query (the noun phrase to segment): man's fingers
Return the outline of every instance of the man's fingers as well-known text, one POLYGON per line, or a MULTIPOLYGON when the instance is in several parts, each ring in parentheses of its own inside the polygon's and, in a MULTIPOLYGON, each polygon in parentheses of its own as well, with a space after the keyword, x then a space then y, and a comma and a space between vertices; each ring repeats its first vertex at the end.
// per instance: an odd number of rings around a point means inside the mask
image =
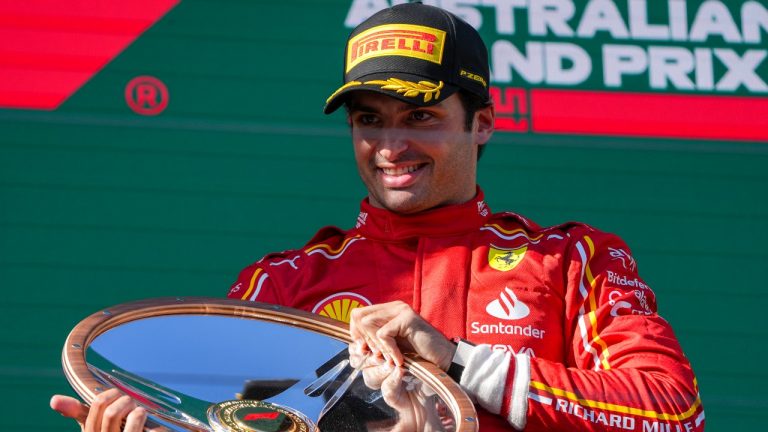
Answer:
POLYGON ((142 432, 144 428, 146 421, 147 417, 147 413, 145 409, 141 407, 136 407, 131 410, 126 418, 126 422, 123 431, 126 432, 142 432))
POLYGON ((373 307, 362 307, 353 309, 351 313, 350 326, 350 335, 352 339, 352 343, 358 345, 361 354, 366 354, 371 353, 374 355, 378 355, 379 351, 375 343, 372 339, 371 329, 363 323, 367 320, 367 316, 376 311, 373 307))
POLYGON ((365 385, 371 389, 378 389, 381 387, 382 383, 392 372, 392 367, 385 363, 379 365, 367 367, 362 369, 362 373, 365 385))
POLYGON ((399 345, 398 344, 398 339, 403 333, 403 323, 402 319, 403 315, 399 315, 401 316, 388 322, 376 331, 376 338, 380 347, 386 358, 392 362, 394 366, 400 367, 404 365, 404 358, 399 345))
POLYGON ((351 314, 350 333, 354 342, 360 345, 363 352, 370 350, 375 356, 379 356, 391 362, 392 366, 403 366, 405 362, 403 352, 415 352, 424 358, 441 366, 450 361, 454 347, 448 339, 416 313, 411 307, 401 301, 392 302, 354 309, 351 314))
POLYGON ((349 357, 350 365, 354 368, 362 371, 365 384, 372 389, 379 389, 382 381, 391 373, 392 369, 391 364, 382 358, 371 354, 370 352, 364 351, 358 343, 352 342, 349 346, 349 357))
POLYGON ((380 328, 386 325, 400 316, 403 305, 401 302, 391 302, 393 303, 380 304, 356 309, 352 312, 350 324, 350 333, 353 339, 359 343, 363 344, 375 355, 383 355, 396 349, 396 345, 394 341, 384 341, 379 338, 378 332, 380 328))
POLYGON ((365 339, 365 335, 364 330, 360 328, 362 318, 372 313, 377 309, 373 306, 368 306, 366 307, 360 307, 353 309, 350 313, 350 321, 349 325, 350 331, 350 335, 353 340, 361 340, 365 339))
MULTIPOLYGON (((66 417, 75 419, 79 423, 85 432, 100 432, 104 431, 115 432, 122 430, 128 432, 143 432, 147 418, 147 413, 145 409, 137 406, 136 402, 128 396, 124 395, 115 389, 111 389, 99 395, 90 408, 75 398, 62 395, 54 395, 50 401, 51 408, 66 417)), ((162 427, 154 430, 158 431, 168 431, 162 427)))
POLYGON ((348 347, 350 366, 356 369, 360 369, 381 364, 385 360, 373 354, 367 347, 365 343, 355 342, 351 342, 348 347))
POLYGON ((91 405, 85 424, 84 431, 87 432, 102 432, 102 419, 104 412, 110 404, 120 397, 122 394, 117 389, 113 388, 98 395, 91 405))
POLYGON ((72 418, 82 425, 84 424, 88 415, 89 411, 88 407, 78 400, 72 397, 61 395, 54 395, 50 401, 50 407, 65 417, 72 418))
POLYGON ((381 388, 382 396, 388 405, 396 409, 401 409, 408 408, 405 382, 403 380, 405 372, 404 368, 397 367, 381 382, 381 388))
POLYGON ((119 432, 124 422, 132 411, 136 409, 137 405, 133 399, 126 395, 123 395, 112 402, 104 411, 102 418, 102 430, 106 430, 110 432, 119 432))

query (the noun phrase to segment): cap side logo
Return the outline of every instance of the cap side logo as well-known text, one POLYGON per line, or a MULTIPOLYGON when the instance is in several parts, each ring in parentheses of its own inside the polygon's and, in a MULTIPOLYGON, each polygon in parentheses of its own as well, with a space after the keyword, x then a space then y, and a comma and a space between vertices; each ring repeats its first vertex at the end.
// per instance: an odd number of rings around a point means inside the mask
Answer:
POLYGON ((483 87, 487 87, 487 83, 486 81, 481 75, 470 72, 464 69, 460 69, 460 76, 468 79, 476 81, 481 84, 482 84, 483 87))
POLYGON ((406 24, 389 24, 371 28, 360 33, 349 40, 347 49, 346 72, 363 62, 373 58, 385 56, 401 56, 421 59, 441 65, 445 41, 446 32, 430 27, 406 24))

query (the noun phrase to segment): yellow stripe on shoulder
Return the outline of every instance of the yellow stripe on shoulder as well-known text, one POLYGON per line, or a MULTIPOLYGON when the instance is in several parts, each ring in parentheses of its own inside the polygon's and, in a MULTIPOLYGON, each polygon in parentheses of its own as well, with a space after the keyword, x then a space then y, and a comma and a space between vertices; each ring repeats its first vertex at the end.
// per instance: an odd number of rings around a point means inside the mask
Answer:
POLYGON ((344 250, 345 247, 352 241, 361 237, 361 235, 359 234, 352 237, 346 238, 342 244, 338 248, 334 249, 328 244, 323 243, 312 246, 303 251, 307 254, 315 250, 322 249, 326 250, 329 253, 333 255, 337 254, 344 250))
POLYGON ((242 295, 241 300, 245 300, 248 299, 253 291, 255 284, 256 281, 258 276, 263 270, 262 268, 258 268, 253 274, 250 280, 249 286, 247 290, 243 296, 242 295))
POLYGON ((701 404, 700 397, 697 397, 689 409, 684 412, 677 414, 661 413, 650 410, 646 410, 598 401, 594 401, 581 398, 573 392, 568 391, 551 387, 543 383, 535 381, 531 381, 530 386, 539 390, 544 391, 556 396, 566 398, 583 406, 625 414, 645 417, 653 419, 672 421, 683 421, 693 416, 701 404))
POLYGON ((484 226, 491 227, 496 229, 502 233, 509 235, 520 233, 531 239, 536 240, 540 239, 543 235, 542 233, 537 236, 529 236, 526 231, 520 228, 515 229, 511 230, 504 228, 497 224, 487 224, 484 226))

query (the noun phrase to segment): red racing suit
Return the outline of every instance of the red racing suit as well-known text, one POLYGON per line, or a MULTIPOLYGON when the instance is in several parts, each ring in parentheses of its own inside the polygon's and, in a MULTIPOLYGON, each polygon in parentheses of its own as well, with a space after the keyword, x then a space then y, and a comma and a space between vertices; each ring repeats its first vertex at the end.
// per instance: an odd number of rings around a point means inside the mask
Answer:
POLYGON ((467 365, 460 382, 477 401, 481 431, 523 430, 683 432, 704 430, 704 414, 693 372, 668 323, 657 314, 655 295, 637 274, 636 263, 622 239, 576 222, 545 228, 511 212, 491 214, 479 189, 476 198, 466 203, 402 217, 363 202, 355 229, 346 231, 333 227, 322 228, 303 249, 270 254, 241 272, 228 297, 287 305, 349 322, 349 311, 357 306, 402 300, 449 338, 461 337, 478 344, 476 356, 467 365))

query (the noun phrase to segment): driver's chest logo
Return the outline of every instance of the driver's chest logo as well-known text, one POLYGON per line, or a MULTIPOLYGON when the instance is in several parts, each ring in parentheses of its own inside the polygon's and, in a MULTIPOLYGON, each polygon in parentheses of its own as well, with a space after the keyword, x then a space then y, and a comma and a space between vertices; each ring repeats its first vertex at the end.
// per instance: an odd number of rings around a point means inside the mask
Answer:
POLYGON ((351 311, 356 308, 372 305, 372 302, 364 296, 354 293, 348 292, 342 292, 331 295, 322 300, 315 305, 312 311, 314 313, 328 317, 344 322, 349 323, 351 318, 351 311))
POLYGON ((492 245, 489 247, 488 258, 489 266, 499 271, 509 271, 515 268, 523 259, 527 250, 527 245, 512 249, 498 248, 492 245))

